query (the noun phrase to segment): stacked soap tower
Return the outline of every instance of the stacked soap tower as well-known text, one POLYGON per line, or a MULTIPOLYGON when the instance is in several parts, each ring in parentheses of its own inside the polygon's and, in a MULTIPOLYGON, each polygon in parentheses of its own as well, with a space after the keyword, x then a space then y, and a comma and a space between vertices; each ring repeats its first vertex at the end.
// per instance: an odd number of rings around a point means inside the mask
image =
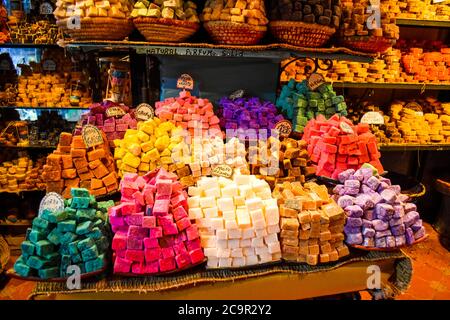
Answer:
MULTIPOLYGON (((89 113, 83 114, 81 118, 81 126, 88 124, 96 126, 105 133, 111 148, 114 148, 114 139, 123 139, 124 136, 127 129, 137 129, 137 122, 134 118, 134 114, 130 112, 130 108, 122 104, 122 105, 109 101, 104 101, 104 102, 91 105, 89 113), (119 113, 114 113, 114 110, 119 110, 119 113), (124 113, 120 112, 121 109, 124 113)), ((74 135, 81 134, 82 127, 80 127, 75 129, 74 135)))
MULTIPOLYGON (((227 137, 233 132, 228 130, 237 130, 237 135, 241 140, 248 139, 249 135, 262 134, 266 133, 266 137, 271 135, 270 130, 274 128, 275 124, 284 118, 280 115, 279 115, 275 106, 271 101, 263 101, 257 97, 231 99, 227 97, 223 97, 220 101, 219 111, 221 127, 227 130, 227 137), (247 130, 252 128, 254 131, 247 130)), ((231 136, 236 136, 236 132, 235 134, 231 136)))
POLYGON ((275 261, 281 258, 280 244, 278 239, 279 225, 279 215, 277 201, 272 198, 270 188, 268 184, 252 175, 243 175, 235 173, 233 180, 222 177, 202 177, 197 183, 197 187, 189 187, 189 217, 196 220, 205 254, 208 258, 208 268, 242 267, 275 261))
POLYGON ((45 157, 37 159, 35 163, 27 156, 23 156, 11 161, 6 161, 0 164, 0 190, 7 190, 11 192, 16 192, 26 190, 40 189, 41 190, 45 189, 45 182, 42 181, 41 176, 43 170, 43 166, 45 162, 45 157))
POLYGON ((288 119, 292 121, 294 131, 302 133, 308 121, 319 115, 323 115, 328 118, 335 114, 342 115, 347 115, 346 107, 347 107, 343 96, 337 95, 333 90, 332 86, 328 84, 323 84, 315 91, 310 90, 306 79, 299 83, 292 79, 283 87, 276 103, 277 106, 283 114, 285 114, 288 119))
POLYGON ((316 119, 310 120, 305 128, 303 138, 308 143, 308 153, 312 161, 317 164, 316 175, 337 179, 338 174, 348 169, 358 169, 363 163, 369 163, 375 167, 380 173, 384 171, 379 158, 382 156, 378 150, 375 136, 370 131, 369 125, 361 123, 355 126, 352 122, 344 117, 340 117, 336 115, 327 120, 321 114, 316 119))
POLYGON ((339 174, 339 180, 342 184, 337 185, 333 190, 339 206, 344 209, 347 216, 347 221, 344 231, 346 235, 346 243, 350 245, 361 245, 366 247, 393 248, 411 244, 425 236, 425 230, 415 204, 406 202, 408 197, 400 193, 401 189, 399 185, 392 185, 389 179, 381 177, 371 168, 362 168, 356 171, 351 168, 339 174))
POLYGON ((178 182, 175 174, 169 173, 164 168, 149 173, 142 177, 135 174, 126 174, 121 182, 121 190, 122 194, 121 203, 109 209, 109 220, 115 233, 112 243, 112 248, 115 252, 114 273, 151 274, 172 271, 197 264, 204 260, 204 255, 200 243, 199 234, 196 226, 192 225, 187 213, 188 207, 187 200, 188 196, 182 185, 178 182))
POLYGON ((450 48, 441 48, 440 51, 423 52, 423 48, 411 48, 409 52, 403 54, 401 60, 404 68, 407 73, 414 76, 414 80, 430 82, 436 82, 443 81, 448 82, 450 79, 450 48))
POLYGON ((304 183, 306 178, 315 173, 315 167, 310 165, 306 142, 302 140, 297 140, 290 138, 282 138, 281 142, 278 138, 272 136, 265 140, 260 139, 255 147, 250 144, 248 154, 248 160, 251 169, 251 173, 257 175, 257 177, 266 180, 273 189, 277 183, 297 181, 304 183))
POLYGON ((344 231, 345 217, 344 212, 329 195, 327 189, 324 185, 319 185, 313 182, 306 183, 303 187, 300 182, 285 182, 282 184, 278 184, 273 191, 273 196, 277 198, 280 209, 280 219, 281 233, 280 235, 283 259, 290 261, 305 262, 312 265, 334 261, 349 254, 347 246, 343 242, 344 238, 343 229, 344 231))
POLYGON ((113 205, 114 201, 96 202, 94 197, 86 189, 72 188, 71 193, 72 199, 68 200, 65 209, 60 212, 54 212, 44 209, 41 215, 33 220, 32 228, 27 234, 26 239, 22 244, 22 254, 16 262, 14 266, 16 273, 24 277, 37 276, 43 279, 62 277, 67 276, 67 268, 72 265, 77 265, 82 273, 88 273, 100 270, 105 266, 106 257, 110 242, 110 230, 107 217, 107 209, 113 205))
POLYGON ((219 118, 214 113, 214 108, 211 102, 207 99, 198 98, 191 95, 189 91, 181 91, 178 98, 168 98, 155 104, 155 114, 159 117, 161 121, 171 121, 175 126, 179 126, 188 131, 191 137, 196 136, 206 137, 211 136, 216 136, 223 137, 219 124, 220 122, 219 118))
POLYGON ((60 140, 57 149, 47 157, 46 165, 44 165, 43 177, 47 184, 47 192, 56 192, 62 194, 66 199, 70 197, 70 189, 80 187, 88 189, 95 196, 103 195, 118 190, 117 174, 115 170, 114 160, 104 133, 103 134, 104 143, 98 146, 87 148, 81 136, 73 136, 69 133, 63 132, 60 136, 60 140))
POLYGON ((178 0, 170 1, 157 0, 151 1, 143 0, 135 3, 134 8, 130 15, 131 18, 142 17, 160 18, 180 20, 185 20, 198 23, 200 22, 196 11, 197 6, 194 2, 190 1, 182 1, 178 0))

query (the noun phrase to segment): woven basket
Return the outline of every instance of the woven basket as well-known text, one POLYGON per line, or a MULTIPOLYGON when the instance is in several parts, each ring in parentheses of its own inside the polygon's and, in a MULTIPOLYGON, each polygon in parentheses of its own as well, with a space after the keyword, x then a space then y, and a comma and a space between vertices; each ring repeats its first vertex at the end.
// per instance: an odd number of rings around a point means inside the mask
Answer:
POLYGON ((387 39, 383 37, 365 36, 344 36, 341 41, 342 45, 351 49, 369 53, 383 53, 395 44, 397 40, 391 39, 387 39))
POLYGON ((10 250, 8 245, 5 239, 0 235, 0 272, 4 271, 5 270, 10 258, 10 250))
POLYGON ((197 32, 201 24, 193 22, 180 20, 161 18, 139 17, 134 19, 133 18, 133 23, 140 33, 145 37, 147 41, 164 42, 181 42, 187 39, 197 32))
POLYGON ((77 40, 122 40, 130 34, 133 29, 133 24, 131 20, 106 17, 99 17, 91 18, 87 17, 82 19, 81 20, 81 27, 70 29, 67 26, 69 19, 58 20, 57 24, 63 31, 65 33, 69 34, 72 39, 77 40))
POLYGON ((327 42, 336 31, 336 29, 330 27, 317 24, 312 24, 296 21, 271 21, 269 24, 270 30, 273 35, 278 41, 292 45, 304 47, 321 47, 327 42))
POLYGON ((203 23, 203 26, 207 31, 214 42, 219 44, 238 45, 255 45, 260 41, 267 31, 267 27, 250 25, 249 24, 232 22, 228 21, 211 21, 203 23))

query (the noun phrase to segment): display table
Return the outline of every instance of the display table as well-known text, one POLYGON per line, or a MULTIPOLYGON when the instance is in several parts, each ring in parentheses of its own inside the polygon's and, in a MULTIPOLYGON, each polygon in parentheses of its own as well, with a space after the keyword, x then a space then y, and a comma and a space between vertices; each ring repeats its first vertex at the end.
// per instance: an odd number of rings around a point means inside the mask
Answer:
POLYGON ((351 255, 342 261, 313 267, 303 264, 280 264, 266 267, 242 270, 205 270, 201 267, 177 275, 160 277, 145 277, 121 278, 109 276, 103 279, 82 282, 80 290, 68 290, 65 283, 54 283, 42 282, 38 283, 30 297, 32 299, 149 299, 182 299, 186 300, 205 299, 249 299, 253 300, 272 299, 302 299, 357 291, 367 289, 367 280, 370 275, 366 269, 371 265, 380 266, 382 287, 389 289, 396 294, 406 290, 410 282, 412 274, 412 267, 411 260, 402 252, 380 252, 376 251, 368 252, 353 250, 351 255))

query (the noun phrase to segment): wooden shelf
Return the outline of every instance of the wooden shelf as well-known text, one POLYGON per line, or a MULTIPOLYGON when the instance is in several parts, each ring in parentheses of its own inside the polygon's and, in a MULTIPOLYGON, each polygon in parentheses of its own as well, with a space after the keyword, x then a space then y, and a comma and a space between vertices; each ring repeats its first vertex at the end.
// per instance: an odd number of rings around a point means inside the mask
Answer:
POLYGON ((443 21, 437 20, 425 20, 419 19, 401 18, 397 18, 396 20, 396 24, 400 26, 407 26, 428 27, 450 28, 450 20, 443 21))
POLYGON ((427 151, 425 150, 432 151, 443 151, 450 150, 450 143, 440 144, 442 143, 439 143, 435 144, 378 144, 380 151, 427 151))
POLYGON ((4 220, 0 220, 0 227, 31 227, 32 223, 32 220, 22 219, 14 223, 12 222, 7 222, 4 220))
POLYGON ((41 107, 23 106, 0 106, 0 109, 24 109, 43 110, 89 110, 89 107, 59 107, 61 106, 53 107, 41 107))

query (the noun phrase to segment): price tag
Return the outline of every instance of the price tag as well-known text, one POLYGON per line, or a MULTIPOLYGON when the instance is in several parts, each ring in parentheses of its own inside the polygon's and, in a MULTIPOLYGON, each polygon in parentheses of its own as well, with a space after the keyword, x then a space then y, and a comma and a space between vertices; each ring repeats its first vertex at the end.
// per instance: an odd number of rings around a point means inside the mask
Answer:
POLYGON ((177 83, 177 88, 186 90, 193 90, 194 86, 194 82, 192 77, 188 74, 183 74, 178 78, 177 83))
POLYGON ((308 86, 312 92, 313 91, 314 91, 326 82, 324 77, 320 74, 316 73, 312 73, 309 77, 307 81, 308 86))
POLYGON ((282 120, 278 122, 275 125, 274 129, 277 130, 278 130, 280 136, 283 137, 287 137, 291 134, 292 130, 292 125, 290 121, 286 120, 282 120))
POLYGON ((416 102, 412 101, 414 102, 410 102, 405 105, 405 108, 410 109, 416 111, 422 110, 422 109, 421 105, 416 102))
POLYGON ((43 197, 40 203, 38 215, 40 216, 45 209, 49 210, 52 212, 59 212, 64 210, 64 199, 59 194, 54 192, 50 192, 43 197))
POLYGON ((8 60, 4 59, 5 60, 0 61, 0 70, 3 71, 10 71, 11 69, 10 62, 9 64, 8 60))
POLYGON ((135 111, 135 118, 139 121, 146 121, 150 119, 153 119, 155 115, 153 107, 149 104, 145 103, 142 103, 138 105, 135 111))
POLYGON ((104 143, 102 135, 99 129, 96 127, 92 125, 85 125, 82 129, 82 137, 86 146, 91 147, 103 144, 104 143))
POLYGON ((344 122, 340 122, 340 127, 343 132, 351 134, 354 134, 354 132, 350 125, 344 122))
POLYGON ((54 60, 50 59, 47 59, 43 61, 42 65, 42 69, 45 71, 55 71, 56 69, 56 64, 54 60))
POLYGON ((384 118, 381 113, 375 111, 371 111, 366 113, 361 117, 360 123, 374 124, 380 125, 384 124, 384 118))
POLYGON ((231 178, 233 173, 233 169, 228 165, 224 164, 220 165, 218 165, 213 168, 212 171, 212 175, 215 176, 220 177, 231 178))
POLYGON ((40 5, 40 14, 43 15, 49 15, 53 14, 53 8, 51 4, 47 2, 45 2, 40 5))
POLYGON ((115 106, 107 109, 105 113, 108 118, 113 117, 121 117, 125 115, 126 113, 123 109, 117 106, 115 106))
POLYGON ((234 100, 240 98, 242 98, 244 96, 245 92, 243 89, 240 89, 236 91, 229 95, 229 99, 234 100))

